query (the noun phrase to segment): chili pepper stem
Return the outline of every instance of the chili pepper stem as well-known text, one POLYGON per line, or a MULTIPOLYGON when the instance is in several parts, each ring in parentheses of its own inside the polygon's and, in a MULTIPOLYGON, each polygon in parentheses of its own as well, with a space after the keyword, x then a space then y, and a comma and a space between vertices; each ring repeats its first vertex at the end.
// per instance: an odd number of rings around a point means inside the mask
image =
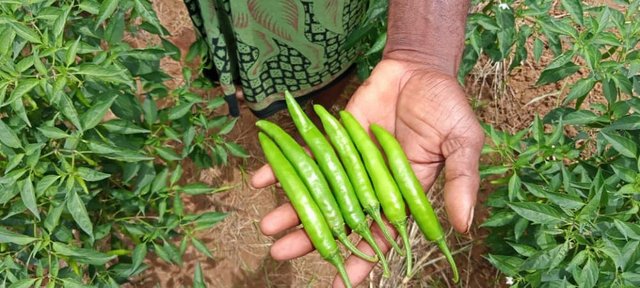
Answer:
POLYGON ((372 218, 377 224, 382 232, 384 237, 391 245, 401 256, 404 256, 404 252, 399 246, 391 235, 391 234, 388 228, 382 219, 381 216, 380 212, 377 210, 368 210, 370 211, 366 211, 372 218))
POLYGON ((390 272, 387 261, 384 254, 381 250, 380 248, 375 241, 372 234, 371 234, 370 230, 365 227, 363 228, 365 229, 358 229, 357 233, 362 236, 362 237, 372 248, 378 257, 382 266, 383 270, 383 277, 386 278, 390 277, 390 272))
POLYGON ((459 279, 459 275, 458 270, 456 264, 448 247, 444 238, 439 239, 435 242, 444 255, 449 263, 452 269, 453 273, 453 281, 458 284, 459 279))
POLYGON ((403 223, 392 223, 400 235, 402 239, 405 250, 405 254, 407 269, 406 274, 409 278, 412 273, 412 263, 413 259, 411 249, 411 245, 406 228, 406 221, 401 222, 403 223))
POLYGON ((348 275, 345 267, 343 262, 340 260, 340 256, 338 255, 333 255, 335 256, 325 259, 329 262, 335 267, 340 275, 345 287, 348 288, 352 288, 351 282, 348 275))
POLYGON ((346 235, 347 234, 339 234, 338 237, 339 241, 342 242, 345 247, 351 252, 358 257, 370 262, 377 262, 378 260, 376 256, 372 256, 368 255, 361 251, 350 241, 346 235))

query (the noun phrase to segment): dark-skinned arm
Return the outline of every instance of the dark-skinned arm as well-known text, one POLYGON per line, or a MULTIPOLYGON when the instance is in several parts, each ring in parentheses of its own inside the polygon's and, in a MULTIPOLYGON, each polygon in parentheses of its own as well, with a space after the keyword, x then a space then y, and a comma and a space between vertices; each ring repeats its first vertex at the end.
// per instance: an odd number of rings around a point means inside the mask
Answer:
POLYGON ((464 39, 466 19, 470 4, 470 0, 389 0, 388 39, 383 58, 424 64, 451 76, 456 76, 464 45, 464 39))

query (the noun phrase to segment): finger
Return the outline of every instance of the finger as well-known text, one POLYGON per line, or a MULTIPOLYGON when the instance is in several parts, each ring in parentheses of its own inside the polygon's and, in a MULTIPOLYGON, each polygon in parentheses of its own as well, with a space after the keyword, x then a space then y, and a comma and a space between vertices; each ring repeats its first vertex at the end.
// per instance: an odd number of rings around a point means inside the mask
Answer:
MULTIPOLYGON (((350 255, 345 262, 345 266, 350 280, 353 286, 356 287, 366 279, 371 271, 378 263, 372 263, 354 255, 350 255)), ((371 226, 371 231, 375 241, 385 256, 392 246, 385 239, 379 226, 374 222, 371 226)), ((357 245, 357 248, 361 251, 369 255, 373 255, 374 252, 370 245, 362 238, 357 245)), ((341 288, 345 286, 341 278, 338 274, 334 279, 333 286, 335 288, 341 288)), ((385 222, 394 239, 397 237, 397 233, 393 226, 386 221, 385 222)))
POLYGON ((263 218, 260 223, 260 228, 263 234, 270 236, 274 235, 296 226, 299 225, 300 221, 293 207, 289 202, 278 207, 270 212, 265 216, 263 218))
POLYGON ((250 185, 254 188, 264 188, 268 186, 272 185, 276 183, 276 178, 270 166, 268 165, 264 165, 255 171, 250 181, 250 185))
POLYGON ((271 247, 270 252, 273 259, 280 261, 285 261, 297 258, 305 255, 309 253, 314 250, 314 248, 309 238, 304 230, 299 229, 286 235, 280 239, 275 242, 271 247))
POLYGON ((473 220, 474 208, 480 181, 479 172, 479 160, 482 143, 478 145, 475 140, 467 140, 459 138, 454 138, 444 142, 442 147, 443 153, 446 157, 445 164, 445 177, 444 194, 445 206, 449 220, 454 228, 459 232, 466 233, 469 229, 473 220))

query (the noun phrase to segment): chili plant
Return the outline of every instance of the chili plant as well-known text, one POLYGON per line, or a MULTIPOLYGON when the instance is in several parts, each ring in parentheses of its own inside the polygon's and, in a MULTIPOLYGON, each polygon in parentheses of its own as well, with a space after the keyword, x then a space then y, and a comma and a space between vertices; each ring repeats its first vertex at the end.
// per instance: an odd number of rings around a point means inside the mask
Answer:
POLYGON ((549 21, 544 31, 565 34, 564 39, 575 45, 563 50, 562 46, 549 45, 557 56, 541 74, 538 85, 566 81, 570 88, 562 102, 571 106, 560 105, 542 118, 536 117, 530 128, 511 134, 486 126, 486 131, 492 143, 484 150, 501 164, 482 168, 484 176, 494 175, 492 181, 497 187, 485 204, 493 208, 491 215, 482 225, 492 231, 486 242, 490 247, 489 261, 505 274, 514 287, 547 287, 559 285, 563 287, 637 287, 640 283, 640 219, 638 215, 640 200, 640 164, 637 144, 640 139, 640 101, 637 97, 640 80, 637 44, 640 39, 640 27, 634 19, 638 13, 638 1, 624 4, 628 10, 619 11, 607 6, 583 8, 579 2, 563 4, 570 14, 557 22, 549 21), (599 102, 592 98, 588 110, 583 103, 587 97, 596 93, 592 91, 596 83, 600 83, 605 101, 599 102), (581 69, 589 71, 587 77, 571 82, 563 79, 581 69), (564 131, 576 131, 569 134, 564 131))
MULTIPOLYGON (((193 92, 195 88, 211 88, 212 84, 202 78, 192 79, 191 74, 199 75, 204 65, 184 69, 185 82, 173 90, 163 83, 171 77, 160 68, 160 60, 170 57, 176 60, 183 59, 179 49, 168 40, 169 33, 160 23, 149 2, 145 0, 17 1, 5 0, 0 3, 0 182, 0 286, 22 287, 95 285, 117 287, 148 267, 142 262, 149 251, 167 261, 181 266, 183 252, 190 244, 206 256, 212 256, 206 245, 195 237, 196 232, 210 228, 225 217, 225 213, 210 211, 190 215, 183 206, 183 196, 215 192, 222 190, 199 183, 185 183, 182 168, 188 157, 201 166, 226 163, 229 153, 241 157, 247 156, 241 147, 224 139, 236 121, 223 115, 215 116, 213 110, 225 103, 221 97, 204 97, 193 92), (158 36, 159 44, 135 49, 124 40, 126 35, 137 36, 142 30, 158 36)), ((203 42, 198 41, 184 58, 195 63, 207 63, 203 42)), ((196 269, 198 283, 202 282, 201 269, 196 269)))

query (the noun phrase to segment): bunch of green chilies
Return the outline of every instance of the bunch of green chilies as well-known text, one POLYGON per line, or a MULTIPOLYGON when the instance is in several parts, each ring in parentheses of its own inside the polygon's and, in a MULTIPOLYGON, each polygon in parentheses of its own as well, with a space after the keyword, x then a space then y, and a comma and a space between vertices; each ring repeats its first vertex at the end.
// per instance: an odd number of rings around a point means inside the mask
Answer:
POLYGON ((398 253, 406 257, 408 278, 412 272, 412 255, 406 226, 408 217, 406 213, 405 200, 411 214, 426 238, 436 243, 451 265, 454 281, 458 282, 458 270, 446 243, 443 230, 401 146, 392 134, 377 124, 371 124, 370 128, 381 147, 381 152, 362 125, 348 111, 339 111, 341 122, 320 105, 313 106, 329 139, 316 127, 291 94, 287 91, 285 97, 288 110, 298 131, 313 155, 315 161, 294 138, 276 124, 265 120, 256 121, 256 125, 260 130, 259 141, 268 162, 299 217, 305 231, 316 249, 322 257, 336 267, 346 287, 352 287, 335 237, 353 254, 368 261, 382 263, 384 277, 389 277, 389 268, 383 253, 373 238, 365 213, 377 223, 386 239, 398 253), (346 223, 350 229, 362 237, 375 251, 376 256, 366 255, 347 239, 346 223), (399 247, 382 219, 380 209, 402 238, 404 251, 399 247))

